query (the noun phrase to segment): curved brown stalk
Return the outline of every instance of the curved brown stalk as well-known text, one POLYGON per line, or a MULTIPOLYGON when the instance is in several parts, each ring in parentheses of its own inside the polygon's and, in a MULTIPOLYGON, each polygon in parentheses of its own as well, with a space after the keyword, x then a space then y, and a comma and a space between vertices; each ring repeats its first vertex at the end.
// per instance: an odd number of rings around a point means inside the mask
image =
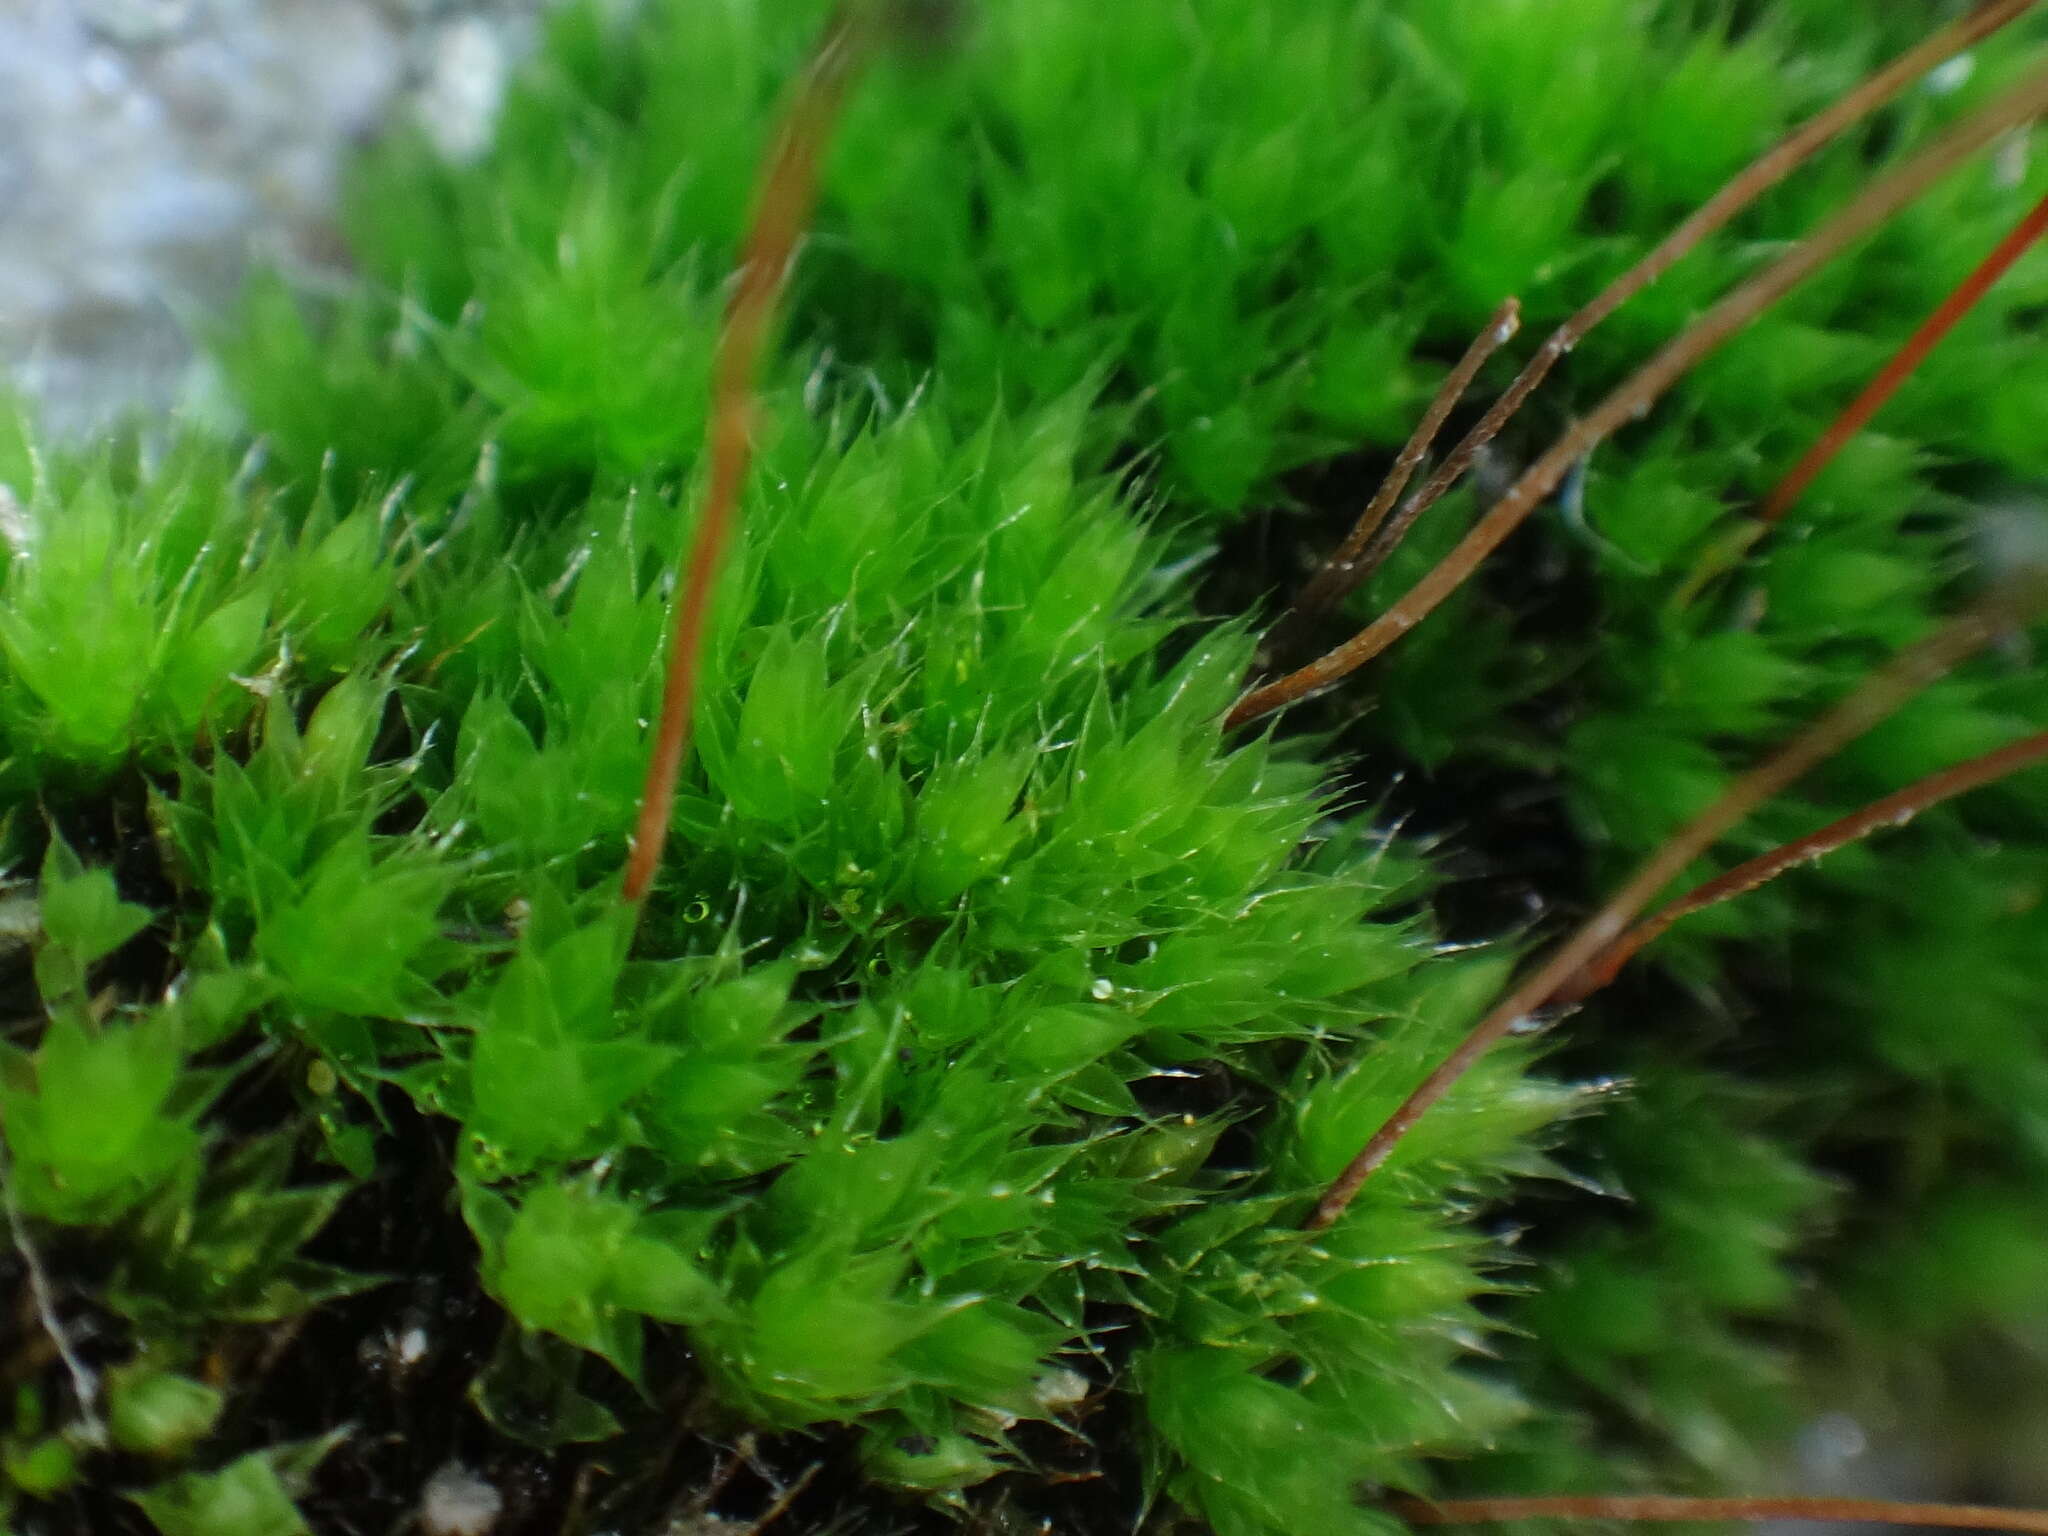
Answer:
POLYGON ((1955 166, 2005 132, 2048 111, 2048 70, 2039 71, 1961 122, 1930 147, 1873 183, 1805 240, 1718 302, 1565 432, 1481 519, 1458 545, 1385 613, 1340 647, 1288 676, 1245 693, 1226 716, 1225 728, 1243 725, 1335 682, 1379 654, 1426 617, 1479 566, 1560 482, 1571 465, 1628 421, 1643 416, 1677 379, 1801 282, 1934 185, 1955 166))
POLYGON ((636 904, 644 898, 660 865, 689 734, 711 597, 737 520, 739 496, 750 460, 755 408, 753 383, 784 282, 814 201, 819 166, 848 86, 864 55, 866 39, 861 8, 847 5, 831 18, 779 127, 757 191, 751 222, 717 344, 707 433, 708 483, 703 510, 683 564, 660 713, 622 887, 623 900, 636 904))
MULTIPOLYGON (((1488 411, 1381 533, 1370 554, 1360 558, 1368 537, 1381 528, 1385 507, 1374 517, 1371 510, 1312 580, 1295 606, 1298 613, 1313 613, 1335 605, 1378 569, 1416 519, 1456 484, 1482 447, 1493 439, 1554 367, 1584 336, 1790 173, 1841 131, 1892 99, 1913 80, 2026 13, 2038 0, 1993 0, 1927 37, 1792 131, 1724 185, 1650 251, 1553 332, 1488 411)), ((1380 492, 1390 504, 1401 488, 1380 492)))
POLYGON ((1360 556, 1384 522, 1448 416, 1488 358, 1515 335, 1520 325, 1520 302, 1511 296, 1501 304, 1444 380, 1407 443, 1402 447, 1374 496, 1346 538, 1310 580, 1295 601, 1290 617, 1297 618, 1327 609, 1372 573, 1360 566, 1360 556))
POLYGON ((1997 593, 1890 662, 1770 758, 1737 779, 1712 805, 1658 848, 1606 903, 1509 992, 1390 1116, 1324 1193, 1305 1224, 1312 1231, 1332 1224, 1410 1130, 1494 1044, 1554 1000, 1560 989, 1613 944, 1656 895, 1732 827, 1851 741, 1859 737, 1971 653, 2048 606, 2048 574, 2037 574, 1997 593))
POLYGON ((1575 1004, 1608 985, 1633 956, 1686 916, 1760 887, 1792 867, 1813 862, 1880 829, 1901 825, 1933 806, 2048 759, 2048 731, 2039 732, 1994 751, 1944 769, 1806 835, 1741 864, 1662 907, 1627 930, 1552 994, 1551 1006, 1575 1004))
POLYGON ((1696 1522, 1792 1520, 1886 1524, 2048 1534, 2048 1511, 1973 1505, 1917 1503, 1875 1499, 1792 1496, 1712 1498, 1668 1496, 1577 1495, 1430 1500, 1406 1497, 1390 1500, 1382 1507, 1411 1525, 1487 1523, 1537 1519, 1602 1520, 1641 1522, 1696 1522))

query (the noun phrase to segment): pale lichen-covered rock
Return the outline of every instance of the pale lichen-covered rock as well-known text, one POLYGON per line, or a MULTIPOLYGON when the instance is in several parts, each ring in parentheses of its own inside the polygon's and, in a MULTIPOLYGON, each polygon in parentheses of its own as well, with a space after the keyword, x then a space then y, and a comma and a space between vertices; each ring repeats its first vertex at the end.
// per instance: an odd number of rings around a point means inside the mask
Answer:
POLYGON ((339 167, 350 145, 397 116, 411 116, 452 156, 471 156, 486 144, 510 63, 529 43, 543 0, 21 0, 0 9, 0 346, 0 387, 29 396, 53 430, 76 435, 133 406, 198 405, 210 395, 187 338, 189 320, 228 294, 254 253, 318 260, 334 248, 325 231, 339 167))

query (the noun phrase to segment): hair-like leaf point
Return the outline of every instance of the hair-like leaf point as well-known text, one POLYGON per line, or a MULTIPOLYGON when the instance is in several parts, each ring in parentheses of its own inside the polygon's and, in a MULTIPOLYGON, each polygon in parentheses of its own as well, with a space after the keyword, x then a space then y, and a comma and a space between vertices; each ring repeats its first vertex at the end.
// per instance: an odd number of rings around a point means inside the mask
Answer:
POLYGON ((1665 886, 1730 829, 1829 757, 1879 723, 1969 655, 2048 608, 2048 571, 2035 571, 2016 579, 1887 664, 1770 758, 1741 776, 1706 810, 1666 841, 1602 906, 1504 997, 1389 1117, 1327 1189, 1305 1223, 1312 1231, 1334 1223, 1369 1177, 1385 1163, 1406 1134, 1488 1050, 1522 1021, 1553 1003, 1561 987, 1623 935, 1632 921, 1665 886))
POLYGON ((832 14, 775 135, 765 165, 713 362, 712 402, 707 427, 708 482, 703 509, 685 558, 674 617, 660 713, 622 887, 622 898, 631 904, 643 900, 659 867, 687 744, 711 599, 736 524, 740 492, 749 466, 755 409, 754 380, 779 299, 814 201, 820 167, 845 94, 866 53, 868 7, 848 4, 832 14))
POLYGON ((2010 130, 2048 110, 2048 70, 2036 72, 1956 126, 1926 150, 1868 185, 1845 207, 1764 270, 1733 290, 1565 431, 1470 530, 1464 539, 1390 608, 1343 645, 1293 673, 1243 694, 1224 719, 1225 730, 1244 725, 1336 682, 1378 655, 1419 623, 1468 578, 1562 481, 1570 466, 1628 422, 1641 418, 1680 377, 1836 256, 1917 199, 1965 159, 2010 130))
POLYGON ((1811 1496, 1706 1497, 1618 1495, 1569 1495, 1432 1500, 1406 1497, 1388 1501, 1384 1508, 1411 1525, 1494 1523, 1532 1519, 1603 1520, 1665 1523, 1786 1520, 1885 1524, 2048 1534, 2048 1510, 1811 1496))

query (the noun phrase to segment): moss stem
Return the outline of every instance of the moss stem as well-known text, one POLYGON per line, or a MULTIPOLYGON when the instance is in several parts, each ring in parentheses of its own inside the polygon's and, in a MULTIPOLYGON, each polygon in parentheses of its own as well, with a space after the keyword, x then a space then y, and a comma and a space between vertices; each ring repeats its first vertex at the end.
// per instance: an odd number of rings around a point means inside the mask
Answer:
POLYGON ((815 198, 819 168, 848 86, 865 52, 860 8, 843 6, 828 22, 793 100, 780 123, 764 170, 716 350, 707 438, 709 477, 703 508, 683 565, 658 723, 622 886, 623 900, 636 904, 646 896, 661 861, 688 739, 711 600, 738 517, 738 500, 749 466, 755 412, 754 379, 784 284, 815 198))

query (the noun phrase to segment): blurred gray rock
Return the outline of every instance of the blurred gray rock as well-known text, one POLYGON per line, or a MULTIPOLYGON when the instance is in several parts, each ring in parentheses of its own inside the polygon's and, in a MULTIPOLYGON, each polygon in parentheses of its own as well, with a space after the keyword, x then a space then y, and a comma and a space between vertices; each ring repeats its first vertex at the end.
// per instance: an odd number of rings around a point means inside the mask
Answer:
POLYGON ((486 145, 510 68, 531 42, 544 0, 0 0, 0 388, 28 397, 52 432, 84 434, 129 408, 161 409, 204 400, 208 384, 187 339, 187 319, 222 303, 257 254, 306 261, 334 248, 328 223, 341 163, 350 146, 401 115, 420 124, 451 157, 472 156, 486 145))

